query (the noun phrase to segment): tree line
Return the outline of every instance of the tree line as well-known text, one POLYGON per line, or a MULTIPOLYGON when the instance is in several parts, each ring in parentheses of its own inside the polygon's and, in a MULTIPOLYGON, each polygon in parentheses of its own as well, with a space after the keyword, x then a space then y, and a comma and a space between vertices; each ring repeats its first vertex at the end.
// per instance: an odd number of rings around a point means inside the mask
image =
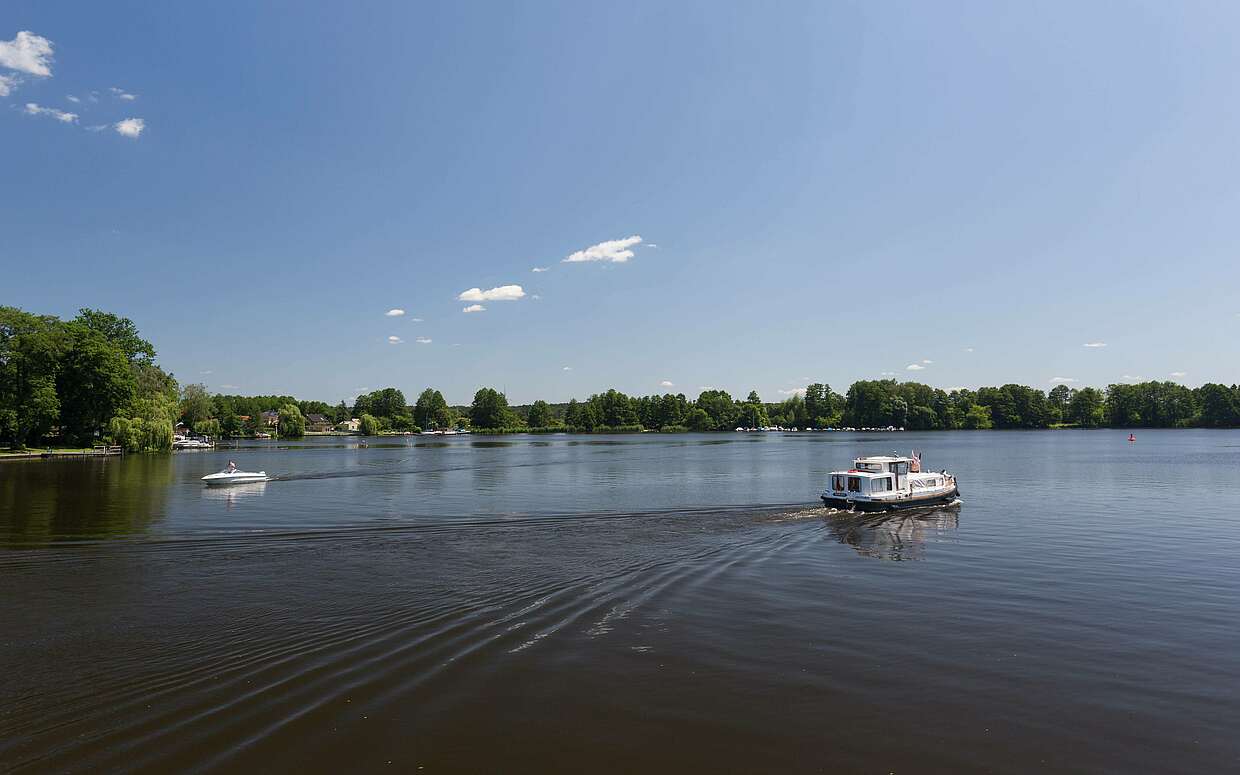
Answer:
POLYGON ((362 434, 458 428, 504 432, 726 431, 737 427, 858 428, 902 427, 912 430, 1075 427, 1240 427, 1240 386, 1212 383, 1193 388, 1167 381, 1075 388, 1060 384, 1048 391, 1015 384, 947 391, 911 381, 865 380, 854 382, 843 395, 821 382, 778 402, 763 402, 755 390, 741 400, 722 390, 704 390, 694 399, 680 393, 631 397, 615 389, 562 403, 536 402, 512 407, 503 393, 487 386, 478 390, 469 406, 450 406, 438 389, 426 388, 410 406, 401 390, 391 387, 358 396, 353 404, 300 400, 288 395, 242 396, 210 393, 202 384, 179 386, 175 378, 155 364, 155 350, 130 320, 101 310, 83 309, 71 321, 0 306, 0 442, 18 448, 50 442, 85 446, 95 443, 116 443, 133 452, 170 450, 175 424, 213 436, 253 436, 267 431, 292 439, 305 434, 308 416, 320 415, 333 425, 359 419, 362 434))

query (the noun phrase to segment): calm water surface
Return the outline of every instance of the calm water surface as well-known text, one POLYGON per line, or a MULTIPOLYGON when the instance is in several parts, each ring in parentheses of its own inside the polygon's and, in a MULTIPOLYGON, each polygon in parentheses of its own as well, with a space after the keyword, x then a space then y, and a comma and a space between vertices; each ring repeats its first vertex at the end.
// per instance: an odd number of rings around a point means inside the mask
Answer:
POLYGON ((1240 431, 1139 431, 1134 445, 1121 432, 470 437, 359 446, 337 439, 160 457, 0 464, 0 771, 371 771, 547 771, 1168 772, 1237 771, 1240 757, 1240 431), (814 507, 825 473, 856 456, 912 447, 924 449, 927 467, 957 472, 964 497, 958 507, 888 517, 833 514, 814 507), (279 477, 267 484, 205 490, 198 479, 229 461, 279 477))

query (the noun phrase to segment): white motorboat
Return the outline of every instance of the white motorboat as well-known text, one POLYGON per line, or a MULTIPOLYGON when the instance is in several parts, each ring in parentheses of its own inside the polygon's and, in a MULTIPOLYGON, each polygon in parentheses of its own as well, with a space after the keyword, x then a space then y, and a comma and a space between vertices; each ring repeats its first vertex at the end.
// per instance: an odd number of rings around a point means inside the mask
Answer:
POLYGON ((202 481, 209 486, 218 486, 238 484, 245 484, 268 481, 269 477, 264 471, 256 472, 246 472, 238 470, 230 471, 226 470, 202 477, 202 481))
POLYGON ((951 503, 958 497, 959 492, 955 476, 944 471, 936 473, 922 472, 920 454, 914 452, 910 457, 896 456, 872 456, 856 458, 850 470, 831 472, 828 487, 820 496, 826 506, 865 511, 881 511, 925 507, 951 503))

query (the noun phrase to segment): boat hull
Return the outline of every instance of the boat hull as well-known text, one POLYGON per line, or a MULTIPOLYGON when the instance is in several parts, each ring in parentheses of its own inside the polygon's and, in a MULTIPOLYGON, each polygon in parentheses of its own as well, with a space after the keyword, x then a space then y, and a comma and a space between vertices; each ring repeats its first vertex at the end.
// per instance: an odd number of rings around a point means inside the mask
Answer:
POLYGON ((827 507, 856 510, 869 512, 902 510, 937 506, 952 502, 959 497, 959 488, 953 488, 949 491, 922 497, 893 500, 871 500, 861 499, 853 500, 822 494, 821 499, 827 507))
POLYGON ((203 477, 202 480, 206 485, 214 487, 241 484, 249 484, 269 481, 269 477, 264 472, 252 473, 246 473, 240 474, 216 474, 203 477))

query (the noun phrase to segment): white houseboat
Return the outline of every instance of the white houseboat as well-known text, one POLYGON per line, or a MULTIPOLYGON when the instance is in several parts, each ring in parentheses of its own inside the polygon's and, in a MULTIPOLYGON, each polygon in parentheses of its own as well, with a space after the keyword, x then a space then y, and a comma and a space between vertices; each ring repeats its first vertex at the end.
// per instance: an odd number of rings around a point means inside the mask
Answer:
POLYGON ((942 471, 937 473, 920 472, 920 456, 915 453, 910 457, 894 456, 873 456, 856 458, 850 470, 830 472, 827 490, 821 494, 822 501, 829 507, 875 511, 915 508, 938 505, 953 501, 959 494, 955 476, 942 471))

